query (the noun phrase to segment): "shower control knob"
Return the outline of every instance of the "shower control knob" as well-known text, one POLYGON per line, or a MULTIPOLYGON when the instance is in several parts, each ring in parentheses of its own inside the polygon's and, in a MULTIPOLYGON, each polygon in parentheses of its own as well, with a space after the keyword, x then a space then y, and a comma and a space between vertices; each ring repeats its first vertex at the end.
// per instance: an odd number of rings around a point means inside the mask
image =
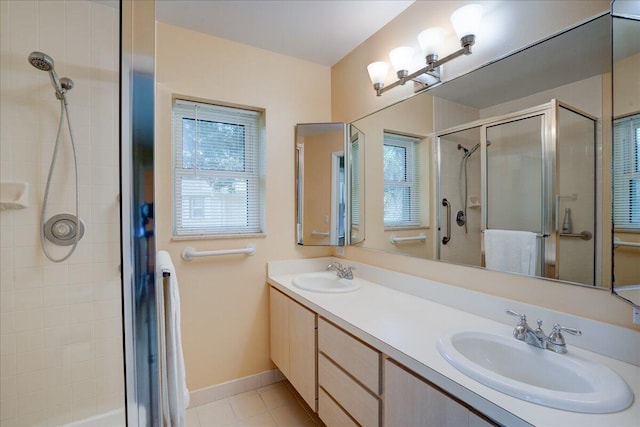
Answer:
POLYGON ((73 234, 73 229, 76 228, 72 226, 71 223, 67 222, 57 222, 53 228, 53 233, 56 237, 61 238, 67 238, 68 235, 73 234))

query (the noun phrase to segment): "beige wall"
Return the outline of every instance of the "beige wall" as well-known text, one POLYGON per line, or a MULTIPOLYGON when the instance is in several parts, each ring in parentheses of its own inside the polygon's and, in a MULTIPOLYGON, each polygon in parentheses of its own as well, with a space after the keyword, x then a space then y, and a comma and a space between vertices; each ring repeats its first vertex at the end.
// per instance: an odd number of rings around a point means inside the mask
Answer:
MULTIPOLYGON (((346 258, 453 284, 491 294, 546 307, 630 328, 640 328, 632 323, 631 306, 610 295, 606 291, 558 284, 554 282, 429 261, 355 247, 347 247, 345 251, 346 258)), ((439 25, 447 27, 450 13, 465 2, 450 1, 434 2, 418 1, 377 33, 332 67, 332 116, 334 120, 350 121, 410 96, 412 89, 409 85, 395 89, 376 98, 366 71, 367 64, 377 60, 387 60, 388 51, 399 45, 416 45, 415 36, 426 27, 439 25)), ((444 69, 445 79, 460 74, 595 15, 608 10, 609 1, 573 1, 539 2, 528 1, 506 2, 483 2, 487 7, 487 18, 478 37, 473 55, 455 61, 444 69)), ((456 48, 455 36, 451 35, 449 42, 450 49, 444 48, 445 54, 456 48)))
POLYGON ((639 112, 640 110, 640 78, 638 78, 638 70, 640 70, 640 54, 636 54, 615 63, 614 66, 614 116, 619 117, 639 112))
POLYGON ((326 248, 302 248, 295 245, 294 190, 294 127, 297 122, 321 122, 330 120, 330 72, 329 68, 164 24, 157 24, 156 102, 156 196, 157 248, 169 251, 176 266, 182 301, 182 330, 188 388, 194 390, 257 373, 274 368, 269 358, 268 295, 266 288, 266 262, 273 260, 325 256, 330 250, 326 248), (171 97, 175 94, 260 108, 266 110, 266 238, 171 241, 171 97), (179 254, 185 246, 192 246, 199 250, 211 250, 243 247, 250 242, 257 246, 255 256, 232 256, 201 259, 189 262, 182 260, 179 254))
MULTIPOLYGON (((0 340, 1 425, 60 425, 124 407, 124 373, 122 345, 119 218, 118 191, 118 14, 116 9, 88 1, 0 1, 1 37, 0 177, 2 181, 26 182, 30 185, 29 206, 25 209, 0 211, 0 340), (29 52, 41 50, 53 57, 58 75, 72 78, 76 86, 67 95, 78 158, 80 216, 86 227, 86 232, 73 255, 66 261, 54 263, 44 258, 40 241, 40 212, 58 126, 60 107, 46 73, 36 70, 27 61, 29 52)), ((49 197, 48 217, 58 213, 75 211, 75 186, 70 142, 65 133, 60 148, 49 197)), ((57 259, 70 249, 49 246, 57 259)))
POLYGON ((303 237, 305 244, 315 245, 319 244, 326 245, 330 244, 330 236, 311 235, 313 231, 320 233, 332 232, 335 228, 334 222, 338 220, 332 212, 331 194, 332 190, 332 153, 337 152, 344 154, 344 133, 342 129, 337 131, 314 136, 300 137, 298 143, 304 145, 304 176, 303 237))
MULTIPOLYGON (((375 95, 366 68, 369 63, 376 61, 389 61, 387 52, 398 46, 408 45, 418 50, 417 35, 426 28, 439 25, 448 31, 441 57, 459 48, 459 43, 451 26, 449 18, 453 10, 470 2, 442 0, 437 1, 417 1, 397 17, 332 67, 332 116, 334 121, 351 121, 405 98, 411 94, 413 89, 411 84, 395 88, 379 97, 375 95)), ((477 67, 595 15, 609 10, 609 0, 537 1, 520 1, 475 1, 485 6, 485 16, 474 47, 472 55, 459 58, 444 66, 443 73, 444 80, 463 74, 477 67)), ((390 70, 387 84, 394 81, 390 70)))

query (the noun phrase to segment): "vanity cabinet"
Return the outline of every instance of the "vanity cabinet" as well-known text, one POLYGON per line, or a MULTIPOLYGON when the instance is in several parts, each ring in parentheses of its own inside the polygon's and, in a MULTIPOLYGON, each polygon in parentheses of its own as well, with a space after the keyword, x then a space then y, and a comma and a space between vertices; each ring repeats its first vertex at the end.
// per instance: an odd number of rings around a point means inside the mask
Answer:
POLYGON ((357 338, 298 303, 275 288, 270 287, 270 351, 271 359, 307 403, 327 426, 397 427, 403 426, 480 427, 495 426, 491 422, 403 366, 390 359, 377 349, 357 338))
POLYGON ((417 426, 488 427, 496 425, 473 412, 467 407, 445 394, 423 379, 390 359, 385 359, 384 365, 385 402, 384 419, 384 426, 391 426, 406 425, 417 426))
POLYGON ((365 344, 322 318, 318 319, 318 372, 319 398, 318 416, 328 425, 360 425, 364 427, 380 427, 381 400, 380 395, 381 388, 380 379, 380 352, 365 344))
POLYGON ((271 359, 312 409, 316 411, 316 314, 270 286, 270 351, 271 359))

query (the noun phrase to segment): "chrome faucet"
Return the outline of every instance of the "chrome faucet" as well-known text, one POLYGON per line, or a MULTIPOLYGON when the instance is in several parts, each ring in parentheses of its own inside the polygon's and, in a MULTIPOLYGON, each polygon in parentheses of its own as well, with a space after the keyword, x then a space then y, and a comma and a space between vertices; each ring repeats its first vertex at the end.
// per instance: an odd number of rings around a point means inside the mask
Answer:
POLYGON ((560 354, 567 354, 566 342, 561 332, 564 331, 574 335, 582 335, 581 331, 576 329, 563 327, 557 323, 553 326, 552 332, 547 337, 542 328, 542 320, 537 320, 537 328, 534 330, 527 322, 526 315, 520 314, 512 310, 506 310, 506 313, 520 318, 512 333, 516 339, 523 341, 532 346, 553 351, 560 354))
POLYGON ((331 264, 326 267, 326 270, 331 271, 335 271, 339 278, 343 278, 349 280, 353 280, 353 273, 354 267, 348 266, 347 267, 343 266, 337 261, 331 264))

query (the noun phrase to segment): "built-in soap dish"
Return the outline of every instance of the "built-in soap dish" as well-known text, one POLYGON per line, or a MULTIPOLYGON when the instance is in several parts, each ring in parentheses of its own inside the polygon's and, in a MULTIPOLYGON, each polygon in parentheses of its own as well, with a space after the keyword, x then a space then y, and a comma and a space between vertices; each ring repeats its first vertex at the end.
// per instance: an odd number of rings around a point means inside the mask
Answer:
POLYGON ((25 182, 0 182, 0 210, 13 209, 22 209, 28 207, 29 189, 29 184, 25 182))
POLYGON ((468 201, 467 207, 470 208, 479 208, 481 205, 479 196, 469 196, 468 201))

